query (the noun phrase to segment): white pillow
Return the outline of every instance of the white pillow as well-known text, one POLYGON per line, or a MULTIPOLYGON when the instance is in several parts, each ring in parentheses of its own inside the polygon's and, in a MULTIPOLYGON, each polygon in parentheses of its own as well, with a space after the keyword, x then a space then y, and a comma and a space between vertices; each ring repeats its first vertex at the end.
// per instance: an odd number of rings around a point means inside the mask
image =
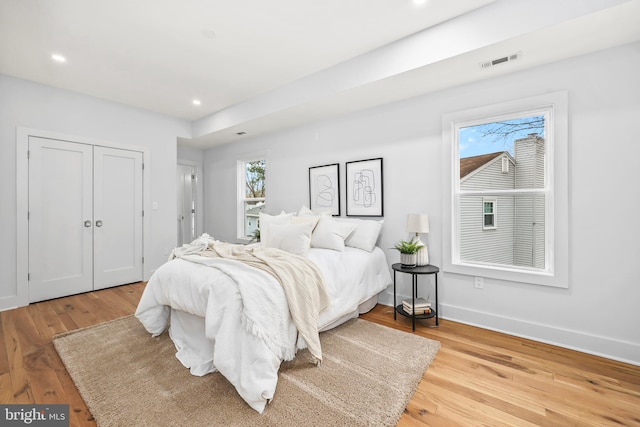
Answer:
POLYGON ((295 216, 291 218, 291 223, 294 224, 312 224, 312 230, 315 228, 320 218, 319 216, 311 215, 307 215, 305 216, 295 216))
POLYGON ((280 215, 274 216, 261 212, 259 213, 260 235, 260 240, 263 245, 267 246, 271 245, 269 241, 270 235, 270 226, 273 224, 284 224, 290 223, 294 213, 287 214, 281 213, 280 215))
POLYGON ((345 243, 346 246, 357 248, 370 252, 374 249, 380 233, 384 220, 365 220, 349 218, 340 218, 336 220, 338 221, 356 225, 356 229, 346 238, 345 243))
POLYGON ((263 247, 268 247, 277 248, 301 256, 306 256, 310 247, 311 236, 314 225, 313 223, 308 222, 299 224, 288 223, 274 223, 269 225, 269 242, 263 247))
POLYGON ((311 241, 311 247, 331 249, 338 251, 344 251, 345 245, 345 239, 353 232, 356 227, 355 224, 344 222, 339 222, 328 216, 321 216, 315 229, 312 234, 311 241))

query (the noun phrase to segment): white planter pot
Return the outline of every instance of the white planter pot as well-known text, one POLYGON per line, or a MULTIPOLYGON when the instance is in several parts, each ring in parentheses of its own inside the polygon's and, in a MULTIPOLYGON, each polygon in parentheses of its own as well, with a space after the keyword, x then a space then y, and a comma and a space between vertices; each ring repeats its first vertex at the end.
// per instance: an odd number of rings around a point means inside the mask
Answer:
POLYGON ((417 255, 415 254, 410 254, 400 253, 400 261, 402 265, 402 266, 409 267, 415 267, 416 265, 417 259, 417 255))

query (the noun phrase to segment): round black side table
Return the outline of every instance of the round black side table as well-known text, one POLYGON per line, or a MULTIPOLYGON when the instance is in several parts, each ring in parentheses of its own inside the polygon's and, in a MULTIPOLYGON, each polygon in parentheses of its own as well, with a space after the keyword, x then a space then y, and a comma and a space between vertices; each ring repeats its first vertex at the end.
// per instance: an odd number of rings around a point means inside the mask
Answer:
POLYGON ((436 326, 439 326, 438 309, 438 277, 439 267, 429 264, 425 266, 408 267, 404 266, 400 263, 394 263, 392 267, 394 275, 394 306, 396 303, 396 273, 399 272, 409 274, 412 276, 412 313, 407 313, 404 309, 402 304, 395 306, 394 313, 394 321, 396 318, 396 313, 412 318, 413 331, 415 331, 415 319, 426 319, 435 317, 436 326), (415 299, 418 298, 417 283, 418 285, 418 275, 429 275, 433 274, 435 278, 435 307, 431 307, 431 312, 428 314, 415 314, 415 299))

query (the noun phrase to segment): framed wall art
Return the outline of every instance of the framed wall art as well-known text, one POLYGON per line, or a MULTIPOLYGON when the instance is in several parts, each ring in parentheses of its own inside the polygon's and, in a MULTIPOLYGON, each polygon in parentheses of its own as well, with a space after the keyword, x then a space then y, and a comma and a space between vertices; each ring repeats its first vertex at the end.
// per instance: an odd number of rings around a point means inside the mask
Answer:
POLYGON ((339 163, 326 165, 309 167, 309 198, 310 209, 314 211, 322 211, 331 210, 333 216, 340 216, 340 197, 339 174, 339 163))
POLYGON ((346 216, 383 216, 383 175, 382 158, 371 159, 349 162, 346 163, 346 188, 347 192, 346 203, 346 216))

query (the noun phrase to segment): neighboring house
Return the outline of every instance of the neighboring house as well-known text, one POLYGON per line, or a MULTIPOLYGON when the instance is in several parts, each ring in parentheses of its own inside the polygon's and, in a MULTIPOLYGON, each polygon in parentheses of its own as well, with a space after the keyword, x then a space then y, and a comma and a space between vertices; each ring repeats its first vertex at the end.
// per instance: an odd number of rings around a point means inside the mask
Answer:
MULTIPOLYGON (((515 197, 515 235, 514 240, 515 244, 514 265, 544 268, 545 258, 544 248, 545 244, 545 196, 541 194, 521 195, 515 197)), ((516 189, 528 188, 543 189, 545 184, 545 139, 531 133, 527 138, 515 140, 516 176, 516 189)))
MULTIPOLYGON (((544 268, 544 195, 513 195, 497 194, 495 195, 473 195, 461 196, 460 205, 460 255, 462 260, 539 268, 544 268)), ((515 158, 506 151, 497 152, 460 159, 460 190, 503 190, 541 188, 544 186, 544 139, 532 133, 527 137, 514 141, 515 158)))
POLYGON ((265 206, 263 202, 259 202, 256 206, 250 208, 246 210, 245 231, 245 236, 251 236, 254 234, 255 230, 259 228, 259 213, 264 210, 265 206))

